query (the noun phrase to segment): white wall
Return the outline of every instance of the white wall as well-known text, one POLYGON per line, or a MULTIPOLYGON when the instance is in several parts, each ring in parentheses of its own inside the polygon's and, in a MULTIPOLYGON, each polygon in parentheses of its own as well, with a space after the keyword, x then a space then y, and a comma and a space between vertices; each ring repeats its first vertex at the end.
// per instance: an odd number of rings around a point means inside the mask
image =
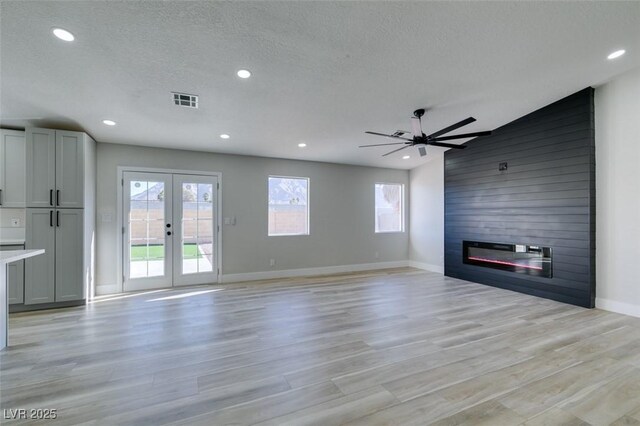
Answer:
MULTIPOLYGON (((117 191, 117 166, 129 166, 222 172, 222 204, 224 217, 236 216, 236 226, 223 225, 222 232, 223 243, 222 272, 227 280, 258 278, 265 276, 262 272, 275 276, 287 274, 272 271, 303 269, 300 273, 329 272, 350 269, 342 268, 311 270, 306 268, 324 268, 339 265, 360 265, 382 262, 408 262, 408 232, 396 234, 374 234, 374 183, 379 182, 393 182, 408 185, 408 171, 311 162, 162 149, 99 143, 97 149, 97 283, 96 294, 104 294, 117 291, 117 247, 119 234, 116 221, 117 191), (310 177, 310 236, 267 237, 267 178, 269 174, 310 177), (270 258, 276 259, 276 267, 269 267, 270 258)), ((384 263, 378 266, 395 266, 390 263, 384 263)))
POLYGON ((429 154, 430 158, 425 164, 410 171, 410 248, 409 253, 412 266, 440 273, 444 273, 444 157, 442 153, 429 154))
POLYGON ((596 307, 636 316, 640 316, 640 178, 638 174, 640 167, 640 69, 635 69, 596 89, 595 94, 596 181, 596 307))

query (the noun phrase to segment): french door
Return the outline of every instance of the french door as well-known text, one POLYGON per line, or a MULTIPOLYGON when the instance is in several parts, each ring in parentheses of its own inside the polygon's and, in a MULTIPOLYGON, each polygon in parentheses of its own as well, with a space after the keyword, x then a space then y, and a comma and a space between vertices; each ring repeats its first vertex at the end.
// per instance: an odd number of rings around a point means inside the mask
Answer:
POLYGON ((123 177, 124 271, 124 291, 164 288, 175 286, 214 283, 218 282, 217 240, 218 226, 218 183, 216 176, 136 172, 124 172, 123 177))

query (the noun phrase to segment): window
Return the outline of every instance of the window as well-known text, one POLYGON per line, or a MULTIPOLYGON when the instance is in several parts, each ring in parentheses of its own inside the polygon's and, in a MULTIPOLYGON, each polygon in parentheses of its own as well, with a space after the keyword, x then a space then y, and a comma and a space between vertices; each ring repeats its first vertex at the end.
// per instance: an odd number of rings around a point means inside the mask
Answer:
POLYGON ((298 178, 274 176, 269 176, 268 181, 268 190, 269 194, 268 203, 268 236, 289 235, 309 235, 309 217, 308 202, 309 178, 298 178))
POLYGON ((375 186, 375 233, 396 232, 404 232, 404 185, 400 184, 389 184, 377 183, 375 186))

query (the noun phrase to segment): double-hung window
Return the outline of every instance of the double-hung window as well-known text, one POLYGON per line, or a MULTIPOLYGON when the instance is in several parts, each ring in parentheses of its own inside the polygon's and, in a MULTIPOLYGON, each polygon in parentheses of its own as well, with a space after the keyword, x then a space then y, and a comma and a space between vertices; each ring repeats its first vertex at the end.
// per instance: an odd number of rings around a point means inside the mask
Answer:
POLYGON ((268 236, 296 235, 309 235, 309 178, 299 177, 269 176, 268 181, 268 236))
POLYGON ((404 232, 404 185, 400 184, 380 183, 375 183, 375 233, 404 232))

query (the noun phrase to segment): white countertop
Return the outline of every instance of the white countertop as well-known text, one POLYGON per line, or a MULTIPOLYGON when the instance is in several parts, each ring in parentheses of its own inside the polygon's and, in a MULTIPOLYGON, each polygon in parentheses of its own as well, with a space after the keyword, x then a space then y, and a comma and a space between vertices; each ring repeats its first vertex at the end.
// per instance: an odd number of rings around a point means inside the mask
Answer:
POLYGON ((0 265, 8 263, 39 255, 45 253, 45 249, 33 249, 31 250, 18 250, 4 251, 0 251, 0 265))

